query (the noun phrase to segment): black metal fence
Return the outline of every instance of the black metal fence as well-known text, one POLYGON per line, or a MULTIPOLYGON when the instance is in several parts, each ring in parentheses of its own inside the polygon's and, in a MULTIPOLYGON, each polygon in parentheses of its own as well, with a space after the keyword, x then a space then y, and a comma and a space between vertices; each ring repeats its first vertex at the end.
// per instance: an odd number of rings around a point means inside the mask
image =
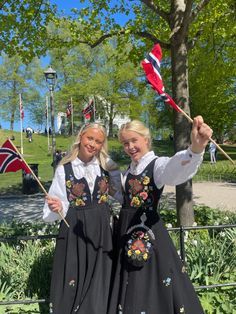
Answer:
MULTIPOLYGON (((215 229, 220 229, 235 228, 236 224, 226 224, 224 225, 220 225, 200 226, 196 226, 186 227, 182 226, 174 228, 169 228, 166 230, 171 231, 179 231, 180 254, 182 260, 185 264, 186 259, 185 244, 185 243, 184 239, 186 231, 208 229, 206 230, 215 229)), ((23 241, 34 240, 45 240, 54 239, 58 236, 54 234, 55 235, 46 235, 28 236, 6 237, 8 238, 0 237, 0 242, 7 242, 18 241, 25 240, 23 241)), ((39 299, 37 300, 22 300, 2 301, 1 300, 0 305, 22 305, 39 303, 46 303, 50 301, 46 299, 39 299)), ((227 287, 232 287, 236 286, 236 282, 228 282, 230 283, 225 283, 210 285, 194 286, 195 290, 209 289, 227 287)))

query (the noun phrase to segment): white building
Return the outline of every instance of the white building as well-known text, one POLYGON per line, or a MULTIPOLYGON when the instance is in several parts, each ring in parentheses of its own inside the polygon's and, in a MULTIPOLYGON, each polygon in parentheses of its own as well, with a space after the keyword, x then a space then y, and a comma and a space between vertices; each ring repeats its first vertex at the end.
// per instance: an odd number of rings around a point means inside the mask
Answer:
MULTIPOLYGON (((125 123, 129 122, 130 120, 129 116, 118 112, 113 120, 113 129, 115 134, 117 130, 119 130, 121 126, 125 123)), ((67 124, 67 120, 66 113, 60 111, 57 115, 57 129, 59 134, 63 133, 65 129, 67 124)), ((95 114, 95 122, 103 124, 106 128, 108 133, 109 129, 109 119, 107 113, 106 115, 106 112, 104 116, 98 115, 95 114)), ((96 96, 103 104, 104 107, 108 107, 106 108, 109 109, 110 103, 106 101, 103 97, 99 96, 96 96)), ((73 120, 73 122, 78 125, 78 121, 73 120)))

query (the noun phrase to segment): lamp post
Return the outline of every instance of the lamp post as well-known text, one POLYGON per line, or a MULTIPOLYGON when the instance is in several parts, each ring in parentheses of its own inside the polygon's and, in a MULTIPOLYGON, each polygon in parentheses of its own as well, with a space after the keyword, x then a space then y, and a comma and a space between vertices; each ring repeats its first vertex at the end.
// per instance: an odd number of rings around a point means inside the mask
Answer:
POLYGON ((51 65, 44 73, 46 81, 50 94, 50 102, 51 120, 51 128, 52 144, 53 168, 53 169, 55 173, 56 163, 56 142, 55 133, 54 114, 54 105, 53 92, 55 88, 57 77, 56 71, 52 69, 51 65))

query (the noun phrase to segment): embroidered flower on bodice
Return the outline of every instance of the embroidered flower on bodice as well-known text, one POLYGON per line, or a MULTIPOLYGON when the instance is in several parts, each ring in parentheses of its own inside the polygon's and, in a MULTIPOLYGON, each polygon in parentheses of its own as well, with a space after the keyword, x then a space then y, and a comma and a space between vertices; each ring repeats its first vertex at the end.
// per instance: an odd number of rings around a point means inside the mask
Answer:
MULTIPOLYGON (((88 199, 88 196, 85 189, 86 188, 86 184, 81 182, 76 182, 75 178, 71 175, 70 174, 70 179, 66 181, 66 187, 68 194, 68 199, 72 206, 85 206, 88 199)), ((97 184, 98 184, 98 187, 96 199, 97 199, 98 203, 103 203, 108 201, 109 181, 109 177, 103 174, 102 175, 97 184)))
POLYGON ((147 175, 146 177, 146 172, 144 172, 141 177, 140 179, 132 179, 128 180, 129 190, 129 197, 131 200, 131 201, 130 205, 134 207, 139 207, 143 205, 147 202, 148 204, 149 198, 149 192, 151 189, 152 188, 147 185, 150 183, 150 179, 147 175))
POLYGON ((109 182, 109 179, 105 174, 100 181, 98 183, 99 188, 97 197, 98 199, 98 203, 103 203, 108 201, 109 182))
POLYGON ((74 178, 72 177, 71 176, 69 181, 68 179, 66 182, 66 188, 69 193, 68 201, 69 200, 73 206, 84 206, 87 199, 86 193, 84 192, 85 186, 85 184, 83 183, 74 183, 74 178))

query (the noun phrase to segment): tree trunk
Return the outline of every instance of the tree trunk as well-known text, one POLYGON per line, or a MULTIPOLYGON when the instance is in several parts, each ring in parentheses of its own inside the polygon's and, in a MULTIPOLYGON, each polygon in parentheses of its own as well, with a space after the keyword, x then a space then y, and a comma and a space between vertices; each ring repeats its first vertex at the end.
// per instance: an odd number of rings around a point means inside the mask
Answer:
MULTIPOLYGON (((188 114, 190 114, 189 101, 188 69, 187 51, 187 47, 185 42, 173 39, 171 47, 172 61, 172 80, 173 94, 174 98, 179 106, 188 114)), ((192 184, 191 180, 190 180, 176 187, 176 204, 179 224, 186 226, 188 225, 192 225, 194 221, 194 216, 192 200, 192 184)), ((191 125, 187 119, 179 112, 175 112, 174 131, 174 143, 176 152, 187 148, 190 144, 190 137, 191 125)), ((184 166, 183 169, 184 172, 184 166)))

